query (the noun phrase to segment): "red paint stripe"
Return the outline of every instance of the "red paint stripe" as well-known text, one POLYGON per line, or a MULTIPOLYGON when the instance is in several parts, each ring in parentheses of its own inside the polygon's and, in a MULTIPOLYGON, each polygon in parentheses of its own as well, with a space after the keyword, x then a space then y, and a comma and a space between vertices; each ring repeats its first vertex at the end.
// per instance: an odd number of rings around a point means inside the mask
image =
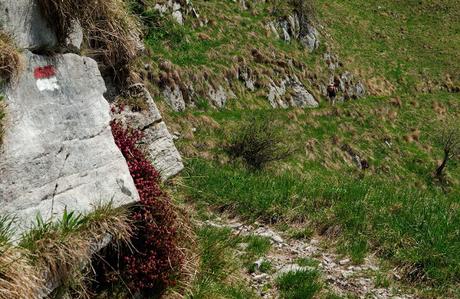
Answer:
POLYGON ((35 80, 36 79, 42 79, 49 78, 56 75, 56 71, 54 67, 55 66, 49 65, 48 66, 40 67, 35 68, 34 73, 35 80))

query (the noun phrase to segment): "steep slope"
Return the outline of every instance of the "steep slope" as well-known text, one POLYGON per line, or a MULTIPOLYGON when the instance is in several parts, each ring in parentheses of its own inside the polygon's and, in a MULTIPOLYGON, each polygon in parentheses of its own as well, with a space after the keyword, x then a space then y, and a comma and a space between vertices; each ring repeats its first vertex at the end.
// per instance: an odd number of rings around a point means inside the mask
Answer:
MULTIPOLYGON (((452 161, 442 182, 432 176, 442 156, 442 145, 436 140, 446 122, 457 127, 459 118, 458 5, 455 1, 349 1, 345 3, 316 1, 317 18, 308 18, 306 33, 318 32, 319 47, 309 48, 296 29, 303 19, 298 6, 278 1, 193 1, 193 8, 183 5, 156 11, 154 6, 136 6, 135 11, 144 17, 147 32, 146 43, 151 52, 144 58, 145 70, 140 75, 149 85, 187 163, 178 194, 211 218, 214 213, 224 212, 242 217, 247 222, 271 223, 286 234, 296 236, 307 230, 340 253, 349 256, 358 265, 369 255, 378 254, 382 264, 395 270, 395 277, 388 277, 389 285, 416 286, 409 292, 422 297, 457 296, 459 262, 458 257, 458 207, 460 170, 457 162, 452 161), (288 159, 272 163, 265 170, 253 171, 242 160, 232 159, 225 150, 234 135, 243 134, 242 122, 262 122, 270 118, 272 126, 295 151, 288 159), (339 88, 339 105, 330 107, 324 87, 335 79, 339 88), (286 107, 313 107, 317 105, 296 105, 296 98, 307 99, 309 93, 320 106, 312 110, 286 107), (280 102, 270 95, 281 89, 280 102), (307 93, 297 92, 303 87, 307 93)), ((380 279, 385 274, 377 271, 368 278, 380 279)))

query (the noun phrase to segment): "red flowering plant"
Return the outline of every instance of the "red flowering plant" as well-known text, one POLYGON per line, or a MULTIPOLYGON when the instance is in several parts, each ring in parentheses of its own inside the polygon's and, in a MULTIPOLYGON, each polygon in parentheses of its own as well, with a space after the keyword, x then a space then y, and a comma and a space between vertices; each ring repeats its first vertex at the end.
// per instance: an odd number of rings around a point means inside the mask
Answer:
POLYGON ((178 246, 177 217, 170 199, 160 188, 160 176, 138 145, 143 136, 141 131, 130 129, 126 129, 118 122, 111 122, 112 132, 116 143, 126 160, 132 177, 140 197, 140 203, 132 208, 132 215, 135 225, 135 230, 130 246, 107 250, 101 259, 105 260, 97 266, 97 281, 102 284, 116 284, 118 280, 122 279, 132 293, 153 293, 157 294, 167 287, 175 284, 175 279, 184 259, 183 255, 178 246))

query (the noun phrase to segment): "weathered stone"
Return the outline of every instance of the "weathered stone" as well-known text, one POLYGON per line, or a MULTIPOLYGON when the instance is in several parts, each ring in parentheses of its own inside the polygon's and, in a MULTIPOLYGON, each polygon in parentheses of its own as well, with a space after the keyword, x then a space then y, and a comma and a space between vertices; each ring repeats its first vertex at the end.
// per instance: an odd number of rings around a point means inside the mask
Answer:
POLYGON ((177 112, 184 111, 186 107, 186 105, 182 92, 179 87, 180 86, 176 85, 172 87, 166 86, 163 91, 163 95, 166 102, 170 105, 173 110, 177 112))
POLYGON ((255 91, 255 79, 253 78, 251 70, 247 67, 240 67, 239 69, 238 76, 245 84, 246 88, 251 91, 255 91))
POLYGON ((208 95, 211 101, 215 106, 219 108, 223 108, 225 105, 228 99, 227 94, 222 86, 218 86, 217 89, 215 89, 211 86, 210 85, 208 95))
POLYGON ((132 127, 141 130, 144 136, 142 141, 146 146, 148 157, 154 166, 160 173, 163 179, 165 180, 179 173, 184 168, 180 154, 176 148, 173 141, 173 137, 169 132, 161 117, 160 113, 149 92, 143 86, 139 86, 143 94, 144 98, 148 105, 148 110, 144 111, 136 112, 131 111, 130 107, 125 107, 125 109, 113 117, 132 127))
POLYGON ((115 206, 124 205, 138 200, 138 195, 124 158, 114 142, 109 123, 110 119, 109 104, 103 97, 106 87, 94 60, 71 54, 59 55, 54 58, 35 55, 26 51, 24 55, 26 68, 19 78, 15 86, 5 90, 8 117, 6 133, 0 155, 0 214, 18 215, 18 233, 28 228, 38 212, 45 218, 59 217, 66 208, 71 211, 86 212, 92 209, 98 203, 112 201, 115 206))
POLYGON ((309 271, 313 271, 316 269, 312 267, 302 267, 296 264, 286 264, 288 265, 284 265, 281 269, 279 269, 275 276, 278 277, 291 272, 298 272, 309 271))
POLYGON ((301 44, 310 52, 312 52, 318 48, 319 48, 320 43, 318 30, 309 22, 301 22, 299 18, 298 14, 295 13, 283 18, 282 18, 277 21, 269 23, 268 28, 273 32, 276 37, 281 38, 285 41, 289 42, 293 40, 297 40, 301 44))
POLYGON ((70 34, 67 39, 67 44, 76 48, 76 49, 80 49, 83 42, 84 35, 83 30, 79 22, 74 22, 70 34))
POLYGON ((269 85, 269 92, 267 98, 273 108, 301 107, 302 108, 315 108, 319 106, 318 102, 316 100, 313 95, 309 92, 303 84, 297 77, 293 76, 294 77, 287 77, 281 81, 279 85, 275 84, 272 80, 269 85))
POLYGON ((12 35, 18 47, 33 50, 53 48, 57 43, 57 38, 55 32, 49 25, 47 21, 41 13, 36 0, 2 0, 0 3, 0 23, 1 29, 12 35))
POLYGON ((299 36, 299 40, 301 44, 309 50, 309 52, 313 52, 314 50, 318 49, 320 45, 319 34, 316 28, 310 24, 307 24, 307 34, 299 36))
POLYGON ((319 106, 318 102, 317 102, 312 94, 305 88, 303 84, 301 84, 299 80, 295 80, 291 83, 293 92, 292 98, 293 102, 290 106, 305 108, 315 108, 319 106))
POLYGON ((254 232, 256 235, 268 238, 274 242, 277 243, 283 243, 284 241, 283 239, 278 233, 267 227, 261 227, 257 229, 254 232))

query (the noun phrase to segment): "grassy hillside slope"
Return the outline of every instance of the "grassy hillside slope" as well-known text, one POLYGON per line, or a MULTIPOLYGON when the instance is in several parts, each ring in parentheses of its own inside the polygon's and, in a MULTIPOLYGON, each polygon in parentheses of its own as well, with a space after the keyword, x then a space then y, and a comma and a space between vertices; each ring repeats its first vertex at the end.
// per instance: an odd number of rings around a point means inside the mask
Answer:
MULTIPOLYGON (((199 27, 197 19, 187 18, 184 26, 180 26, 166 16, 160 18, 144 7, 140 11, 147 26, 146 43, 151 53, 143 62, 151 63, 155 71, 149 87, 157 94, 159 106, 172 132, 180 132, 177 144, 186 161, 187 167, 174 191, 177 196, 185 198, 203 213, 209 210, 237 215, 250 222, 256 221, 273 224, 285 231, 309 229, 358 264, 369 254, 376 254, 399 272, 405 285, 416 287, 421 297, 458 297, 460 270, 460 162, 453 161, 448 165, 446 180, 441 183, 433 178, 433 173, 442 156, 442 146, 435 140, 447 119, 460 119, 460 54, 460 4, 455 0, 398 1, 315 1, 322 38, 322 47, 310 54, 296 41, 284 42, 267 33, 265 24, 294 9, 281 1, 281 10, 274 12, 275 1, 250 1, 250 9, 246 10, 232 1, 209 1, 195 0, 194 5, 207 23, 199 27), (204 101, 182 113, 173 112, 162 100, 157 84, 165 61, 169 62, 186 83, 194 78, 196 86, 225 82, 232 70, 244 62, 268 79, 280 65, 259 63, 251 58, 255 49, 279 62, 295 61, 289 72, 296 73, 309 88, 317 80, 326 82, 333 73, 324 64, 323 54, 330 50, 338 55, 343 64, 342 70, 350 70, 367 84, 371 95, 362 100, 346 102, 332 108, 322 97, 320 108, 313 110, 298 109, 272 110, 260 91, 248 92, 236 81, 237 98, 229 102, 226 108, 217 110, 204 101), (231 159, 224 149, 232 134, 241 130, 241 123, 246 121, 259 122, 269 118, 294 151, 288 159, 270 164, 265 170, 253 171, 243 161, 231 159), (357 166, 355 155, 369 165, 363 169, 357 166)), ((233 246, 232 240, 223 233, 216 235, 225 248, 233 246)), ((219 293, 218 297, 243 298, 244 290, 237 295, 219 293)), ((204 298, 212 298, 211 294, 199 288, 194 290, 204 298)), ((222 292, 224 279, 213 286, 222 292)), ((208 255, 201 260, 205 268, 212 255, 208 255)), ((201 234, 200 238, 205 245, 211 238, 201 234)), ((212 279, 212 275, 204 275, 203 280, 212 279)))
POLYGON ((360 68, 367 76, 382 77, 388 80, 397 88, 398 92, 413 91, 414 87, 420 91, 434 89, 436 84, 449 84, 449 77, 458 83, 460 79, 458 70, 460 62, 460 58, 458 54, 460 42, 460 21, 459 2, 454 0, 398 1, 391 0, 379 1, 355 1, 335 2, 318 0, 318 12, 325 27, 334 42, 334 48, 346 62, 360 68))

